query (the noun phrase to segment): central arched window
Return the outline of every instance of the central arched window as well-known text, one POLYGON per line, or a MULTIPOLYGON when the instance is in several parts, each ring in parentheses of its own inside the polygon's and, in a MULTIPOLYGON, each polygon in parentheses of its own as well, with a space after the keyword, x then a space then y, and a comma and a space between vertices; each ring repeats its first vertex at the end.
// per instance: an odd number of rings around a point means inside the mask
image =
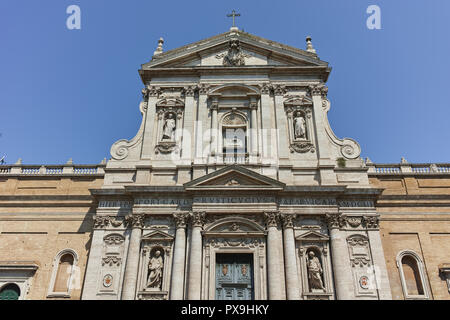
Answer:
POLYGON ((405 250, 400 252, 397 257, 397 267, 399 268, 400 276, 401 281, 405 299, 429 299, 429 293, 424 266, 422 261, 419 255, 413 251, 409 250, 405 250))
POLYGON ((236 112, 232 112, 227 114, 223 117, 221 125, 222 127, 222 139, 223 153, 225 162, 230 163, 238 163, 245 162, 247 155, 247 120, 245 116, 236 112))

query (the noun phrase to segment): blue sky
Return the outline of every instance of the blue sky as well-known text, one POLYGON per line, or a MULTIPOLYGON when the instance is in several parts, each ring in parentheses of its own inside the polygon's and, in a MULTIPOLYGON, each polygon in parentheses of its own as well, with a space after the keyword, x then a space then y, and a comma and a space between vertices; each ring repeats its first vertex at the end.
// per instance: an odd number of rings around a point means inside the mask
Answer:
POLYGON ((266 1, 259 0, 197 1, 32 0, 1 0, 0 5, 0 134, 0 156, 5 154, 7 163, 14 163, 20 156, 26 164, 63 164, 71 157, 75 163, 98 163, 105 157, 109 159, 109 149, 116 140, 135 136, 140 123, 139 103, 143 86, 138 75, 140 65, 150 60, 160 36, 165 38, 164 50, 171 49, 227 31, 232 23, 225 15, 234 9, 243 15, 236 20, 239 28, 259 36, 300 48, 305 48, 305 36, 311 35, 320 58, 330 63, 332 70, 328 83, 331 106, 329 118, 332 127, 338 137, 352 137, 360 143, 363 157, 370 157, 375 163, 398 162, 403 155, 410 162, 450 162, 449 93, 450 49, 449 24, 450 0, 419 1, 405 0, 368 1, 364 0, 266 1), (66 8, 73 3, 81 7, 81 30, 68 30, 66 26, 66 8), (367 7, 375 3, 381 7, 381 30, 370 30, 366 27, 367 7))

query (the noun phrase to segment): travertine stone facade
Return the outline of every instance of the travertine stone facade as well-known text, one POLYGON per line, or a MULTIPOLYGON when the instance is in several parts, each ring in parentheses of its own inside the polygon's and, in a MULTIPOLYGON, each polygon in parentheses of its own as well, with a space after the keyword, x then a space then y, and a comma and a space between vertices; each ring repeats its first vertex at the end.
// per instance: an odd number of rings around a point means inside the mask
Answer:
POLYGON ((450 170, 448 166, 433 166, 419 174, 405 163, 386 169, 361 159, 359 144, 353 140, 336 138, 326 118, 330 107, 326 84, 331 69, 312 48, 311 39, 307 38, 307 50, 298 49, 245 33, 234 27, 228 32, 164 53, 162 39, 152 59, 139 70, 144 86, 141 106, 142 124, 132 140, 118 140, 111 148, 111 158, 106 165, 93 166, 29 167, 20 165, 0 167, 1 208, 0 243, 7 239, 9 253, 0 261, 0 298, 3 282, 29 288, 21 291, 20 299, 79 298, 86 299, 132 300, 137 299, 165 300, 264 299, 282 300, 337 299, 447 299, 450 269, 445 249, 433 251, 448 232, 448 225, 428 221, 444 219, 450 192, 444 188, 450 170), (82 288, 73 285, 74 271, 79 269, 82 288), (37 249, 40 239, 50 242, 37 249), (31 237, 19 235, 20 231, 32 233, 31 237), (13 224, 23 217, 27 224, 13 224))

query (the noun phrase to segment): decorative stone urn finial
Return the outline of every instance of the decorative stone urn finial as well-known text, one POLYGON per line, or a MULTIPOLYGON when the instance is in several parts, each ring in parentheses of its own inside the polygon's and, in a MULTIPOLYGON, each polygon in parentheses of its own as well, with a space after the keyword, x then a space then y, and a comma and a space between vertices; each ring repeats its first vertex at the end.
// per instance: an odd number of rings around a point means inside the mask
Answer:
POLYGON ((401 157, 401 164, 408 164, 408 161, 403 157, 401 157))
POLYGON ((18 165, 22 165, 22 158, 19 158, 15 164, 18 165))
POLYGON ((156 50, 154 52, 154 56, 156 56, 162 53, 163 53, 163 47, 164 39, 161 37, 158 41, 158 45, 156 50))
POLYGON ((69 165, 73 164, 73 161, 71 157, 66 163, 66 164, 70 164, 69 165))
POLYGON ((307 52, 316 53, 316 50, 315 50, 311 41, 311 36, 307 36, 306 39, 307 46, 306 50, 307 52))

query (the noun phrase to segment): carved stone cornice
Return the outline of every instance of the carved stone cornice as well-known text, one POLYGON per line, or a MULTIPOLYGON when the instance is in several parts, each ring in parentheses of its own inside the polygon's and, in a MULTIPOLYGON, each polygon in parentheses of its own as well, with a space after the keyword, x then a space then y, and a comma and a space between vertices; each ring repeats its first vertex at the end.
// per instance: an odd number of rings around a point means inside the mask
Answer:
POLYGON ((363 223, 366 228, 371 229, 379 229, 379 217, 377 216, 364 216, 363 219, 363 223))
POLYGON ((294 227, 294 223, 296 216, 296 214, 281 214, 280 216, 283 228, 283 229, 292 228, 294 227))
POLYGON ((132 228, 143 228, 145 223, 145 215, 143 214, 133 214, 125 218, 125 220, 128 226, 132 228))
POLYGON ((338 229, 343 227, 346 225, 345 218, 338 214, 326 214, 325 219, 329 229, 338 229))
POLYGON ((173 212, 173 216, 175 223, 177 229, 186 227, 189 216, 188 213, 178 212, 174 213, 173 212))
POLYGON ((309 86, 309 88, 311 96, 319 95, 323 97, 326 97, 328 92, 328 88, 324 85, 322 84, 318 84, 320 85, 315 85, 309 86))
POLYGON ((191 212, 190 217, 191 223, 193 227, 203 227, 204 223, 205 225, 206 217, 206 213, 202 211, 203 212, 191 212))
POLYGON ((273 87, 274 93, 274 95, 280 96, 281 94, 281 96, 286 94, 287 90, 285 86, 283 85, 278 84, 273 87))
POLYGON ((264 217, 265 223, 267 227, 276 227, 278 226, 278 222, 280 218, 280 215, 278 211, 273 211, 271 212, 264 212, 264 217))

